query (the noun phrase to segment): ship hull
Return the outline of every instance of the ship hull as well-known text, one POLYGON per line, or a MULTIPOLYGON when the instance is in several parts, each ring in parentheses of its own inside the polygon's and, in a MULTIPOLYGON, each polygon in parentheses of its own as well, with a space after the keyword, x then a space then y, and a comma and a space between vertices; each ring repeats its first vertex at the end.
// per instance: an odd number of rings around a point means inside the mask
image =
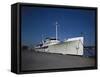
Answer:
POLYGON ((50 53, 54 53, 65 54, 78 55, 83 55, 83 46, 82 41, 78 40, 73 40, 75 41, 67 41, 62 43, 51 45, 46 48, 37 48, 36 51, 45 52, 50 53))

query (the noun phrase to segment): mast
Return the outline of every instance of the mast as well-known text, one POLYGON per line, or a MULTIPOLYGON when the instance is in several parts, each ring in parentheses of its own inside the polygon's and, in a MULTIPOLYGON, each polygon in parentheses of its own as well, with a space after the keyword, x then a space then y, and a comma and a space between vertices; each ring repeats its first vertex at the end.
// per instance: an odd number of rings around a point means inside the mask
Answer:
POLYGON ((58 22, 56 22, 56 42, 58 38, 58 22))
POLYGON ((44 44, 43 38, 43 34, 42 37, 42 44, 44 44))

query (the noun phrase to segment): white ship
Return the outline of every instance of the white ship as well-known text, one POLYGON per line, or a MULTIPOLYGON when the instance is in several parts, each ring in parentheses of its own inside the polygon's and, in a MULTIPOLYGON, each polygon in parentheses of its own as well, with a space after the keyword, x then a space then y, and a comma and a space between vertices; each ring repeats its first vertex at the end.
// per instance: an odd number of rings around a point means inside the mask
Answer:
POLYGON ((56 53, 65 54, 78 55, 83 55, 83 44, 84 38, 83 37, 79 37, 69 38, 66 40, 65 39, 62 43, 59 39, 58 41, 58 34, 57 30, 58 24, 56 21, 56 38, 51 37, 53 38, 47 38, 44 40, 42 40, 42 43, 37 45, 35 48, 36 51, 44 52, 51 53, 56 53))

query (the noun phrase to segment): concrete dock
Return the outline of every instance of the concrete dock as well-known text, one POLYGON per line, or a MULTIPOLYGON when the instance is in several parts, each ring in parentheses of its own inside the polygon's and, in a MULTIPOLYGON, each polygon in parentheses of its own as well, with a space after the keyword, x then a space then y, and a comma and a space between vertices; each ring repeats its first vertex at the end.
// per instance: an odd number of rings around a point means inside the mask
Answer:
POLYGON ((63 55, 59 54, 47 53, 39 52, 35 52, 31 50, 22 50, 21 53, 21 60, 22 58, 21 62, 22 61, 21 65, 22 63, 21 67, 23 67, 21 69, 25 71, 26 70, 36 70, 51 69, 64 68, 68 68, 83 67, 90 67, 95 65, 95 59, 92 57, 77 56, 69 55, 63 55))

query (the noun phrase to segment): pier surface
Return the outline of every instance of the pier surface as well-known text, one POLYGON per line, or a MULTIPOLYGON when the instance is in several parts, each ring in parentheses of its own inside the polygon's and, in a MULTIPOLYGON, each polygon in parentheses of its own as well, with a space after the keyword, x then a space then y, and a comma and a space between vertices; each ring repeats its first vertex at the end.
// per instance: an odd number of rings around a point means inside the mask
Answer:
POLYGON ((70 68, 85 67, 90 67, 95 65, 95 59, 92 57, 77 56, 70 55, 66 55, 56 54, 50 53, 36 52, 29 50, 22 50, 21 53, 21 62, 22 60, 21 65, 21 69, 25 71, 26 70, 36 70, 51 69, 66 68, 70 68))

